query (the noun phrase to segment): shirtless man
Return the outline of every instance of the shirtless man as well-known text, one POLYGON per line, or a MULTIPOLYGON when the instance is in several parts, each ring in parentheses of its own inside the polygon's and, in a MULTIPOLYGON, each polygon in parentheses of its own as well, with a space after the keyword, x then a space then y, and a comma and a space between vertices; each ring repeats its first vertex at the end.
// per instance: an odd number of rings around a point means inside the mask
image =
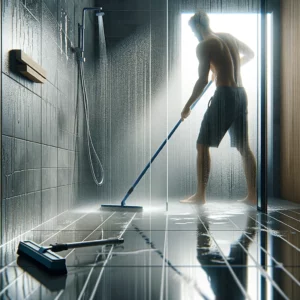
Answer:
POLYGON ((204 12, 200 11, 190 19, 189 24, 199 41, 196 51, 199 62, 199 78, 194 87, 192 94, 181 113, 181 117, 182 121, 190 115, 191 111, 190 107, 201 94, 208 82, 208 77, 211 69, 217 87, 214 95, 210 101, 209 106, 204 116, 197 142, 197 176, 198 180, 196 193, 190 197, 180 201, 182 203, 187 203, 206 204, 205 192, 209 176, 210 166, 210 160, 209 147, 218 147, 228 129, 231 140, 231 147, 236 147, 242 157, 248 190, 248 195, 243 201, 249 204, 256 204, 256 164, 254 156, 249 146, 248 135, 247 110, 247 96, 241 80, 240 67, 249 61, 254 57, 253 51, 246 45, 229 34, 223 33, 215 33, 210 29, 208 16, 204 12), (243 56, 240 59, 240 52, 243 56))

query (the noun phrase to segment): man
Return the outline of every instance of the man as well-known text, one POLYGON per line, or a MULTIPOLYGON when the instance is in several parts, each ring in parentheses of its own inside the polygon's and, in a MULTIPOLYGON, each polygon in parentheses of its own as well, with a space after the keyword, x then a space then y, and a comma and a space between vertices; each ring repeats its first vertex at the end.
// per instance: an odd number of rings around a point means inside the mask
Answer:
POLYGON ((248 190, 248 195, 243 201, 250 204, 256 204, 256 164, 254 156, 249 146, 248 135, 247 110, 247 96, 241 80, 240 67, 249 61, 254 57, 253 51, 246 45, 229 34, 223 33, 215 33, 210 29, 208 16, 204 12, 200 11, 190 19, 189 24, 194 33, 200 42, 197 47, 196 52, 199 62, 199 78, 194 87, 192 94, 181 113, 181 117, 182 121, 188 117, 191 111, 190 107, 200 95, 207 84, 210 70, 213 72, 213 76, 217 88, 202 121, 200 132, 197 141, 197 192, 192 196, 179 202, 186 203, 206 204, 205 192, 209 176, 210 166, 210 160, 209 147, 218 147, 228 129, 231 140, 231 146, 236 147, 242 157, 248 190), (240 52, 243 56, 240 59, 240 52))

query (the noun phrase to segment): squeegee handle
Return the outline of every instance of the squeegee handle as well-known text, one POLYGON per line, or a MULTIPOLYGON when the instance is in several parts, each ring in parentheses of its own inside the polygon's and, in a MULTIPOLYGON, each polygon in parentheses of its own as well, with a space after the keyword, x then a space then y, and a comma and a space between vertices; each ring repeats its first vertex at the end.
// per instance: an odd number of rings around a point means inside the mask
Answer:
MULTIPOLYGON (((171 131, 168 136, 163 142, 155 153, 152 157, 150 161, 146 166, 127 193, 123 199, 121 203, 121 206, 125 206, 126 202, 127 199, 137 185, 149 168, 157 156, 164 147, 168 141, 172 136, 182 122, 182 120, 180 119, 171 131)), ((210 86, 212 83, 212 81, 210 81, 205 87, 202 92, 201 94, 195 102, 191 105, 190 109, 192 110, 200 99, 201 99, 204 94, 210 86)))
POLYGON ((124 239, 122 238, 118 239, 114 239, 96 240, 82 242, 78 242, 62 244, 57 244, 51 245, 51 246, 50 250, 54 252, 58 252, 70 249, 77 248, 87 247, 100 245, 115 244, 120 244, 124 242, 124 239))

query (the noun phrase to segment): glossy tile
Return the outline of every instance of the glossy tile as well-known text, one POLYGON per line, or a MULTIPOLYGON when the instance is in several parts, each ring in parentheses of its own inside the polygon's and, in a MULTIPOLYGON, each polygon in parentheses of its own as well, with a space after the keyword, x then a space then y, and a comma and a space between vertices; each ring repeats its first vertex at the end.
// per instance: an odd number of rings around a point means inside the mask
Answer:
POLYGON ((121 215, 116 213, 106 212, 95 212, 90 214, 86 217, 81 219, 77 222, 70 226, 69 230, 94 230, 98 227, 98 230, 109 231, 117 231, 121 232, 125 229, 129 222, 132 218, 134 214, 130 213, 121 215))
POLYGON ((297 211, 289 210, 283 210, 285 211, 280 211, 280 213, 284 213, 286 215, 299 221, 300 223, 300 213, 295 212, 297 211))
MULTIPOLYGON (((164 232, 145 233, 152 239, 145 241, 137 232, 125 232, 122 236, 124 239, 124 243, 119 245, 114 245, 110 255, 111 246, 98 246, 86 248, 78 248, 68 256, 67 263, 68 266, 75 266, 78 264, 81 266, 85 266, 89 265, 94 266, 102 266, 105 262, 104 258, 108 258, 109 262, 108 265, 112 267, 131 267, 158 266, 162 266, 164 261, 163 257, 164 243, 164 232)), ((85 240, 91 240, 113 238, 121 236, 118 231, 96 231, 85 240)))
POLYGON ((2 247, 0 255, 6 254, 0 270, 2 286, 1 295, 34 299, 55 298, 68 299, 80 297, 105 297, 105 299, 118 299, 122 293, 122 299, 177 299, 212 299, 216 298, 233 299, 243 299, 248 295, 251 299, 264 298, 293 298, 299 293, 300 279, 299 249, 294 245, 299 236, 285 231, 279 231, 276 224, 266 222, 266 216, 255 211, 241 209, 239 213, 236 208, 226 213, 221 211, 217 213, 214 206, 198 212, 172 210, 168 214, 162 211, 151 214, 146 212, 141 214, 97 211, 93 208, 67 211, 2 247), (68 276, 50 277, 30 262, 17 257, 15 253, 19 240, 28 239, 44 245, 55 243, 104 239, 121 236, 124 240, 124 244, 97 246, 64 251, 59 254, 67 259, 68 276), (149 225, 152 230, 145 230, 149 225), (266 227, 264 223, 272 228, 266 227))
POLYGON ((87 213, 81 212, 68 211, 58 215, 53 218, 46 221, 33 229, 33 231, 38 230, 36 231, 51 230, 61 230, 65 228, 82 217, 87 215, 87 213))
POLYGON ((297 299, 297 298, 300 294, 300 283, 299 279, 300 275, 300 268, 298 267, 288 267, 284 269, 282 268, 270 268, 268 271, 272 277, 275 283, 277 284, 278 288, 273 288, 270 293, 270 298, 275 299, 279 299, 284 296, 285 294, 288 299, 297 299))
POLYGON ((275 223, 277 222, 279 223, 278 226, 283 229, 284 228, 288 227, 290 230, 295 231, 300 233, 300 218, 297 218, 299 219, 290 216, 283 212, 279 211, 277 212, 273 212, 269 214, 270 221, 275 223), (287 226, 285 227, 282 226, 287 226))
POLYGON ((89 279, 85 281, 86 285, 84 289, 81 289, 81 293, 87 298, 91 297, 95 299, 103 298, 110 299, 159 299, 160 293, 160 286, 162 275, 162 267, 124 267, 120 268, 110 267, 106 267, 102 269, 98 268, 94 269, 89 279), (117 281, 118 285, 116 286, 117 281))

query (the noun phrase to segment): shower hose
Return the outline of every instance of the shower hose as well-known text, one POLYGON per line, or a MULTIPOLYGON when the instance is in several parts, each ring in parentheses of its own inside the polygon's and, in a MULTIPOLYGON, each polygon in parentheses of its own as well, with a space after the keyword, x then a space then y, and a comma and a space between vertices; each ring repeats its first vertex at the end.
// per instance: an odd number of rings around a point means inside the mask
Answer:
POLYGON ((103 166, 95 149, 91 135, 90 129, 89 110, 89 106, 87 93, 84 75, 83 61, 79 60, 78 62, 79 66, 79 73, 81 84, 83 97, 83 101, 85 114, 86 123, 87 135, 87 140, 88 150, 89 160, 92 176, 95 183, 98 186, 102 185, 104 180, 104 171, 103 166), (101 178, 99 182, 96 176, 95 171, 95 170, 92 158, 92 154, 93 152, 96 159, 96 163, 100 166, 101 172, 101 178))

